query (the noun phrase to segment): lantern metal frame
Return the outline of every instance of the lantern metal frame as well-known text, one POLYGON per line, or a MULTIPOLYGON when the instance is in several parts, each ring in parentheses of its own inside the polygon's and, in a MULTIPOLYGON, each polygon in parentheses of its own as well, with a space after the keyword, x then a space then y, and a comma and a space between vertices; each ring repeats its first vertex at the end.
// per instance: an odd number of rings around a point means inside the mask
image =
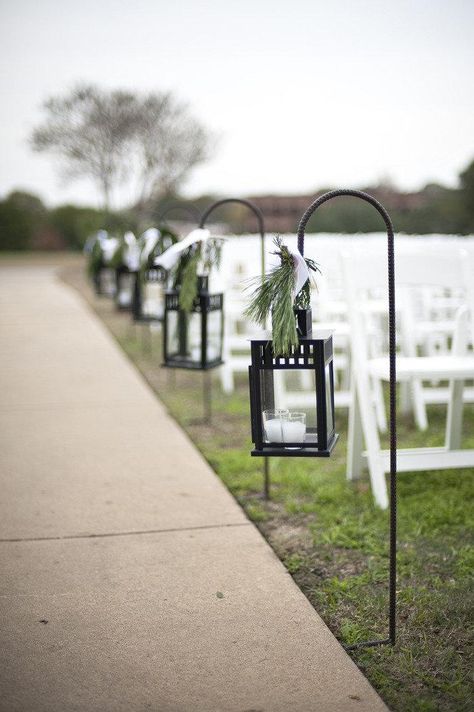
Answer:
MULTIPOLYGON (((397 542, 397 442, 396 419, 396 329, 395 284, 394 232, 390 216, 384 207, 372 196, 362 191, 349 189, 339 189, 330 191, 322 195, 313 202, 304 213, 299 223, 297 233, 299 253, 304 257, 304 242, 305 230, 310 218, 321 205, 334 198, 341 197, 355 197, 363 200, 373 206, 382 217, 385 224, 387 235, 388 309, 389 337, 389 396, 390 468, 389 477, 390 481, 389 516, 389 575, 388 588, 389 592, 388 613, 389 630, 387 638, 383 638, 359 642, 352 645, 345 646, 347 650, 351 650, 388 644, 394 645, 396 641, 396 564, 397 542)), ((288 456, 301 456, 300 451, 288 451, 288 456)), ((306 343, 303 336, 301 343, 306 343)))
MULTIPOLYGON (((297 311, 296 318, 300 321, 310 325, 308 329, 300 330, 299 345, 287 356, 274 355, 270 334, 267 338, 251 340, 251 363, 249 373, 252 437, 255 447, 251 452, 251 456, 308 457, 329 457, 336 444, 339 437, 335 430, 334 402, 333 343, 331 332, 321 332, 313 336, 311 329, 311 309, 303 309, 297 311), (262 388, 273 391, 273 374, 277 371, 312 371, 315 375, 315 403, 316 425, 307 427, 304 442, 266 442, 262 420, 263 405, 262 400, 262 388), (330 428, 328 414, 328 401, 331 413, 330 428)), ((265 403, 265 408, 274 408, 273 394, 270 401, 265 403)))

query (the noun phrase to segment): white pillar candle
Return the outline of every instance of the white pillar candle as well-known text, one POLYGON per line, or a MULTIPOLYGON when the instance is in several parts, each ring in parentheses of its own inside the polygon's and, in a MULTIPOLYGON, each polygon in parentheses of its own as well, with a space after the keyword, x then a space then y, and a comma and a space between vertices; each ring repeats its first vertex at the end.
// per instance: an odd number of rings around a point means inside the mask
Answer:
POLYGON ((283 421, 279 418, 273 418, 275 419, 270 419, 265 422, 264 427, 266 439, 268 442, 272 442, 279 443, 283 442, 282 435, 282 425, 283 421))
POLYGON ((283 421, 282 425, 283 429, 283 442, 299 443, 304 442, 305 437, 306 433, 306 426, 304 423, 296 421, 283 421))

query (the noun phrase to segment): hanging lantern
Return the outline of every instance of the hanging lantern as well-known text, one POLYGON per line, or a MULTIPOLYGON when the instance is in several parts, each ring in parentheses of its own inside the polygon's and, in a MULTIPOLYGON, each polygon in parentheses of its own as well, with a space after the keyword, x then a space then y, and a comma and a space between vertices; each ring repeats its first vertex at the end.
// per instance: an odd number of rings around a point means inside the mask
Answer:
POLYGON ((173 282, 173 288, 166 291, 163 336, 164 366, 178 368, 207 371, 222 364, 223 338, 224 334, 223 293, 211 293, 209 289, 209 273, 219 261, 220 249, 220 239, 211 237, 208 229, 196 229, 180 242, 174 245, 154 261, 156 265, 168 271, 173 282))
POLYGON ((135 276, 132 310, 133 319, 137 322, 159 322, 163 321, 164 315, 164 308, 165 294, 167 282, 167 272, 161 268, 157 267, 153 267, 142 271, 138 271, 135 276))
POLYGON ((106 230, 99 230, 96 235, 92 236, 88 240, 84 248, 84 252, 88 255, 88 273, 92 280, 96 294, 99 296, 107 296, 114 297, 116 289, 116 282, 115 271, 110 265, 110 258, 117 248, 118 240, 109 236, 106 230))
POLYGON ((312 316, 310 306, 310 270, 319 271, 318 266, 298 253, 294 253, 277 237, 274 241, 281 264, 273 269, 255 291, 246 315, 263 324, 271 317, 273 335, 251 340, 251 362, 249 373, 252 437, 255 446, 252 455, 257 456, 328 457, 339 438, 335 431, 334 408, 333 342, 331 332, 312 334, 312 316))
POLYGON ((333 342, 331 332, 311 333, 311 308, 295 310, 295 318, 298 325, 299 343, 284 356, 274 354, 273 341, 266 338, 251 341, 251 363, 249 371, 252 438, 255 447, 251 454, 257 456, 329 457, 338 439, 335 429, 334 408, 333 342), (288 403, 287 387, 291 382, 291 399, 288 403))
POLYGON ((139 249, 136 238, 132 232, 129 231, 124 234, 112 259, 112 263, 115 267, 116 283, 115 301, 116 307, 120 310, 130 310, 132 307, 135 279, 135 275, 139 268, 139 249))
POLYGON ((163 337, 164 347, 164 367, 200 370, 208 370, 223 364, 222 357, 224 326, 223 305, 223 293, 210 294, 208 286, 208 276, 200 276, 198 280, 198 290, 190 311, 185 311, 180 306, 180 294, 179 289, 167 290, 165 296, 165 307, 163 337))
POLYGON ((167 228, 160 230, 151 227, 138 239, 141 244, 140 259, 140 265, 134 275, 132 310, 133 319, 137 322, 163 322, 165 296, 168 280, 168 272, 163 267, 153 265, 155 259, 177 242, 177 235, 167 228))

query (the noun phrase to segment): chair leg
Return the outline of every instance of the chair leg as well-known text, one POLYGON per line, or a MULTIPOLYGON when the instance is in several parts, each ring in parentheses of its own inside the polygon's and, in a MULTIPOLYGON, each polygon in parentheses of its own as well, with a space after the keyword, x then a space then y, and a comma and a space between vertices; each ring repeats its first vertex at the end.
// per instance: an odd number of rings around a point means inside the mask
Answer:
POLYGON ((358 373, 354 372, 353 377, 355 384, 356 391, 354 396, 357 400, 364 441, 366 446, 368 466, 371 483, 371 487, 376 504, 385 510, 388 506, 388 495, 384 467, 381 455, 381 449, 374 407, 370 401, 369 378, 360 368, 358 373))
POLYGON ((409 384, 411 400, 412 400, 414 413, 415 421, 419 430, 425 432, 428 427, 428 422, 426 408, 423 397, 423 385, 419 379, 412 379, 409 384))
POLYGON ((464 381, 452 380, 450 382, 448 408, 447 414, 446 433, 445 443, 448 450, 460 449, 461 445, 461 441, 463 414, 463 399, 464 381))
POLYGON ((347 463, 346 476, 348 480, 355 480, 360 478, 364 467, 363 448, 363 432, 359 405, 355 387, 351 387, 351 404, 349 408, 348 442, 347 455, 347 463))
POLYGON ((387 430, 387 422, 385 409, 385 405, 382 382, 378 379, 374 378, 372 380, 372 389, 375 408, 377 423, 380 432, 385 433, 387 430))
MULTIPOLYGON (((463 411, 463 399, 464 381, 456 380, 450 381, 445 443, 448 450, 460 448, 461 442, 463 411)), ((455 328, 453 338, 452 353, 458 355, 463 355, 467 353, 468 343, 468 309, 464 307, 458 311, 455 321, 455 328)))

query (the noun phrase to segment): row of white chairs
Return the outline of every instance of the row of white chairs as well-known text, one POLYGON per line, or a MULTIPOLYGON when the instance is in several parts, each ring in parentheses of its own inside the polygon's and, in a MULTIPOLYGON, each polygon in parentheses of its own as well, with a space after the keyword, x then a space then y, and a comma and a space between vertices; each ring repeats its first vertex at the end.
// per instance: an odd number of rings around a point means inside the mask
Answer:
MULTIPOLYGON (((397 236, 396 240, 397 330, 398 351, 397 362, 401 406, 404 411, 412 410, 417 426, 422 430, 428 429, 427 404, 444 404, 447 409, 445 441, 443 447, 398 451, 399 471, 474 467, 474 450, 461 450, 462 416, 463 404, 474 401, 473 313, 474 309, 474 242, 473 238, 397 236)), ((380 433, 387 430, 386 408, 383 385, 388 379, 387 334, 387 254, 386 236, 306 236, 305 252, 319 263, 323 274, 317 278, 318 290, 314 292, 313 311, 316 327, 331 328, 335 333, 336 406, 349 407, 349 441, 347 474, 349 479, 359 478, 364 464, 368 465, 375 500, 381 508, 388 505, 385 475, 388 470, 388 453, 380 447, 380 433)), ((246 372, 248 363, 248 340, 256 332, 255 327, 242 319, 242 313, 248 298, 248 279, 259 275, 257 238, 248 237, 244 249, 242 237, 227 243, 222 276, 228 286, 226 292, 226 319, 225 364, 221 369, 221 381, 225 391, 233 390, 236 374, 246 372)), ((294 382, 278 399, 288 407, 304 407, 305 399, 311 397, 303 382, 295 389, 294 382)))

